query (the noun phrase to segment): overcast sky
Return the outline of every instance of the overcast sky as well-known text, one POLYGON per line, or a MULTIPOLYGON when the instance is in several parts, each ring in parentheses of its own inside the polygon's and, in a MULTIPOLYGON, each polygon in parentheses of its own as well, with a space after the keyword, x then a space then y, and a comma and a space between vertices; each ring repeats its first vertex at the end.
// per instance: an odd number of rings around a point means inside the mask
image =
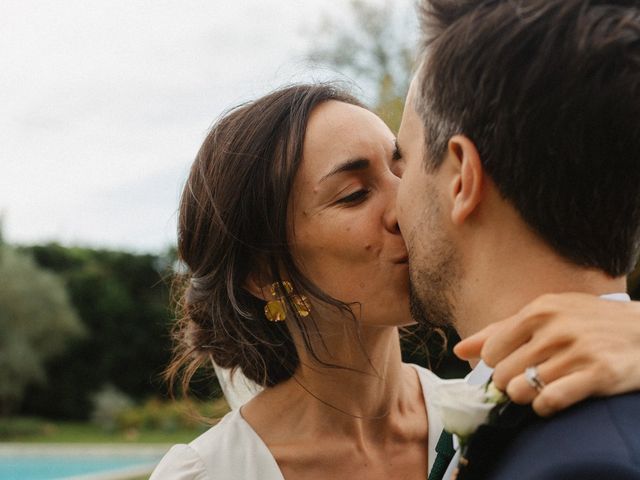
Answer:
POLYGON ((254 98, 282 84, 304 79, 336 76, 328 71, 311 71, 304 58, 323 15, 330 7, 334 13, 344 11, 347 0, 150 0, 63 0, 57 1, 1 0, 0 13, 0 211, 4 216, 4 238, 11 243, 36 243, 48 241, 142 251, 159 251, 174 243, 177 202, 188 168, 211 123, 223 110, 243 100, 254 98))

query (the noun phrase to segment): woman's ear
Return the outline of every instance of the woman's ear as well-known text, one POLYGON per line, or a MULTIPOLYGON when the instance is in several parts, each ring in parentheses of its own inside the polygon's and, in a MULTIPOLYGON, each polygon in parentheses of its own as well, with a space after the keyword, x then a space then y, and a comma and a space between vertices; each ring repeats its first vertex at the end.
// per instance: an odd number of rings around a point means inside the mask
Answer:
POLYGON ((461 226, 476 209, 483 198, 484 170, 476 146, 470 139, 462 135, 455 135, 449 140, 448 153, 455 166, 456 173, 452 187, 452 201, 451 218, 453 223, 461 226))
POLYGON ((245 280, 243 287, 253 296, 267 302, 273 299, 270 290, 271 281, 265 278, 265 275, 254 271, 249 274, 245 280))

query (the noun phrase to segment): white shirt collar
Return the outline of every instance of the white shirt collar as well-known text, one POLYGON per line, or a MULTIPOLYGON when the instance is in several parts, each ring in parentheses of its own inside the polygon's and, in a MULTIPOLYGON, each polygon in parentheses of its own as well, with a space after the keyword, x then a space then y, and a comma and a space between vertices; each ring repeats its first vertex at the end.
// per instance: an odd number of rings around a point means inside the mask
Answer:
POLYGON ((465 378, 466 382, 471 385, 482 385, 488 382, 494 370, 481 360, 476 366, 465 378))
POLYGON ((601 295, 600 297, 604 299, 615 301, 624 301, 628 302, 632 300, 631 299, 630 296, 626 293, 612 293, 614 294, 609 294, 601 295))

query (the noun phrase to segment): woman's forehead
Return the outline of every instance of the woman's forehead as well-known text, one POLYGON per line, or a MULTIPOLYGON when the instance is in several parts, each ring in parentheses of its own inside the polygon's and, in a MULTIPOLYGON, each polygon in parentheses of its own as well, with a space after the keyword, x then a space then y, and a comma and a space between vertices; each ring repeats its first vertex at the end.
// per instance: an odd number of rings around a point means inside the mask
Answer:
POLYGON ((308 173, 322 177, 328 173, 338 164, 350 159, 370 156, 382 145, 386 148, 393 148, 395 139, 392 133, 380 118, 373 113, 361 107, 339 101, 330 101, 318 106, 312 113, 307 126, 303 150, 303 161, 302 166, 308 173))

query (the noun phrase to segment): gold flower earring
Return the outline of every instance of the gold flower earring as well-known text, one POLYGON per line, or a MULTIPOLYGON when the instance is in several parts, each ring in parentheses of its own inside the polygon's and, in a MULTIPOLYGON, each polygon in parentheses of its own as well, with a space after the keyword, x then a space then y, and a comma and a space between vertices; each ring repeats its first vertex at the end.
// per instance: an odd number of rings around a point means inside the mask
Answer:
POLYGON ((273 283, 270 288, 270 292, 274 299, 270 301, 265 305, 264 310, 265 316, 269 321, 276 322, 284 321, 286 318, 286 312, 285 297, 289 297, 295 309, 299 316, 304 317, 308 316, 311 310, 307 297, 303 295, 294 295, 292 284, 287 281, 273 283))

